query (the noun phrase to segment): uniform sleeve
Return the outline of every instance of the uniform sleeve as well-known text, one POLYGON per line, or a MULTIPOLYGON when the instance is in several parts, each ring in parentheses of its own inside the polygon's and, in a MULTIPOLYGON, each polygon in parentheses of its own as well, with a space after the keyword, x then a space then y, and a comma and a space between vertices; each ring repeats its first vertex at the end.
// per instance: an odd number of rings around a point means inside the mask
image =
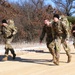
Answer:
POLYGON ((13 26, 11 26, 12 31, 12 35, 15 35, 17 32, 17 26, 16 28, 13 24, 13 26))
POLYGON ((2 35, 6 32, 3 31, 3 26, 1 26, 0 33, 0 35, 2 35))
POLYGON ((46 32, 45 25, 42 30, 41 36, 40 37, 40 41, 42 41, 45 35, 46 32))
POLYGON ((65 25, 63 24, 62 23, 62 27, 63 31, 62 29, 63 33, 62 37, 65 39, 67 38, 68 32, 65 25))
POLYGON ((62 22, 61 21, 63 30, 65 33, 68 33, 67 27, 66 23, 62 22))

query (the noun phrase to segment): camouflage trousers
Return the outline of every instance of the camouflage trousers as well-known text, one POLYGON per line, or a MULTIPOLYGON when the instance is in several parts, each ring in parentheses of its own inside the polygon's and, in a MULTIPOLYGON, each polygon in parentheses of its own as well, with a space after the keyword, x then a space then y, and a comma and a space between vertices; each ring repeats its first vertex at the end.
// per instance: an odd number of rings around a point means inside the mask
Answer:
POLYGON ((53 42, 47 42, 47 47, 49 50, 53 58, 53 63, 57 65, 59 65, 59 56, 57 57, 58 52, 55 47, 56 47, 55 40, 51 41, 53 42))
POLYGON ((61 43, 62 44, 65 51, 70 51, 70 49, 65 39, 63 38, 58 38, 56 39, 55 40, 56 45, 57 49, 58 50, 62 49, 59 47, 61 47, 61 43))
POLYGON ((61 47, 61 42, 62 44, 62 45, 65 51, 67 56, 68 56, 68 58, 67 62, 69 63, 71 60, 70 48, 69 47, 67 44, 66 40, 63 38, 58 38, 55 40, 56 48, 55 46, 56 50, 56 55, 58 59, 59 62, 60 53, 61 47))
POLYGON ((56 55, 58 58, 58 60, 60 56, 61 44, 61 40, 58 36, 56 40, 55 38, 55 51, 56 55))
POLYGON ((64 40, 62 37, 61 42, 65 51, 70 53, 70 48, 67 43, 65 39, 64 40))
POLYGON ((53 42, 47 42, 47 47, 49 50, 49 51, 51 50, 49 49, 54 50, 55 46, 55 41, 51 41, 53 42))
POLYGON ((8 56, 9 52, 10 51, 13 56, 13 59, 15 59, 16 55, 14 50, 11 45, 11 43, 13 39, 13 37, 9 38, 5 38, 5 55, 3 59, 1 60, 5 60, 3 61, 8 60, 8 56))
POLYGON ((61 39, 58 37, 59 38, 55 39, 55 47, 57 51, 60 51, 61 47, 60 49, 61 43, 61 39))
POLYGON ((61 49, 61 43, 65 51, 68 56, 70 55, 70 49, 65 39, 63 38, 57 38, 56 40, 55 38, 56 49, 57 53, 59 53, 61 49))
POLYGON ((51 53, 51 51, 54 51, 54 54, 59 57, 59 53, 61 48, 60 47, 61 40, 58 36, 58 38, 54 40, 51 42, 47 42, 47 47, 51 53))
POLYGON ((13 39, 13 37, 9 38, 6 38, 5 41, 5 49, 12 49, 11 43, 13 39))

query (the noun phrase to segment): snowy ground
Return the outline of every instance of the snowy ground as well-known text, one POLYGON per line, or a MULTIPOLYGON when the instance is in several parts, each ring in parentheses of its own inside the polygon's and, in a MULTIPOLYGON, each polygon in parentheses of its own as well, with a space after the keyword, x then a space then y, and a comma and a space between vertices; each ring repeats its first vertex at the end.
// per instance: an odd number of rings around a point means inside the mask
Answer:
MULTIPOLYGON (((42 43, 43 44, 37 43, 12 43, 12 46, 16 52, 23 51, 24 50, 28 51, 26 50, 32 50, 37 49, 40 48, 38 49, 42 48, 40 49, 45 48, 46 48, 46 44, 42 43)), ((0 53, 3 54, 4 54, 5 50, 4 48, 5 46, 6 45, 2 44, 0 46, 0 53)))
MULTIPOLYGON (((46 45, 46 43, 40 43, 42 44, 38 43, 12 43, 12 45, 16 52, 17 51, 28 50, 32 49, 43 48, 47 48, 46 45)), ((0 52, 4 52, 4 48, 5 46, 6 45, 2 44, 0 46, 0 52)), ((67 41, 68 45, 72 45, 74 43, 71 41, 67 41)))

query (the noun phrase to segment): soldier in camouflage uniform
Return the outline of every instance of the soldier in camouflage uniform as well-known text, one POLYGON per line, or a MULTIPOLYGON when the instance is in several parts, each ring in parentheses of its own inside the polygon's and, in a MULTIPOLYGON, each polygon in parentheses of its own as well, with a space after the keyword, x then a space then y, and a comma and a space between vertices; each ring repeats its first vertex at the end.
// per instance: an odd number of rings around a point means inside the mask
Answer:
POLYGON ((58 65, 55 52, 55 46, 54 35, 52 34, 53 32, 52 28, 51 28, 49 20, 45 20, 45 25, 43 27, 42 33, 40 37, 40 41, 41 43, 46 33, 47 37, 46 38, 46 42, 47 48, 48 48, 50 52, 53 57, 53 63, 57 65, 58 65))
POLYGON ((67 43, 66 40, 66 39, 70 40, 69 39, 71 35, 71 29, 72 27, 70 25, 69 20, 68 22, 67 16, 62 15, 61 18, 61 20, 60 20, 64 26, 65 27, 67 36, 66 37, 62 36, 62 41, 61 42, 66 53, 68 57, 68 62, 67 60, 68 64, 71 60, 70 49, 70 48, 67 43))
POLYGON ((65 27, 64 23, 63 23, 59 20, 59 16, 60 15, 56 14, 54 16, 54 22, 52 24, 54 31, 53 29, 54 33, 55 37, 56 37, 55 41, 56 45, 56 50, 57 48, 56 52, 58 59, 57 59, 59 63, 59 53, 61 45, 62 42, 64 49, 65 50, 68 57, 68 61, 66 62, 70 62, 71 60, 70 50, 67 44, 65 38, 66 40, 67 35, 67 31, 65 27))
POLYGON ((15 59, 16 55, 14 50, 11 45, 12 39, 13 41, 13 37, 17 32, 17 30, 15 26, 14 25, 14 21, 9 19, 10 20, 5 21, 7 20, 3 19, 2 22, 1 32, 5 40, 5 58, 4 56, 3 60, 8 60, 8 56, 9 50, 10 50, 13 56, 13 59, 15 59))

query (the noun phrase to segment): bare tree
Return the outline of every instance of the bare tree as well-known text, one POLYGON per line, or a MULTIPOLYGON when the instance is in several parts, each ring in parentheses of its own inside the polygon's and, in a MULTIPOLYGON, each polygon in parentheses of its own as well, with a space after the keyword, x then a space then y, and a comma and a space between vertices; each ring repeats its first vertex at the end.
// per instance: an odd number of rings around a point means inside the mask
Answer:
POLYGON ((31 0, 31 1, 36 8, 41 9, 43 7, 44 3, 45 0, 31 0))
MULTIPOLYGON (((52 17, 52 15, 54 10, 50 5, 48 6, 44 5, 44 1, 46 0, 17 0, 18 2, 15 3, 14 1, 16 1, 14 0, 13 1, 13 2, 10 2, 10 0, 0 0, 0 12, 1 16, 0 17, 0 21, 5 18, 6 19, 13 18, 15 22, 15 24, 18 28, 18 32, 16 36, 15 37, 14 42, 17 41, 38 41, 39 39, 40 33, 42 26, 43 24, 44 26, 44 19, 48 18, 51 19, 52 17)), ((2 40, 1 36, 0 38, 0 42, 2 40)))
POLYGON ((74 14, 75 12, 75 0, 52 0, 52 3, 53 1, 57 8, 58 9, 64 13, 68 16, 70 16, 74 14))

